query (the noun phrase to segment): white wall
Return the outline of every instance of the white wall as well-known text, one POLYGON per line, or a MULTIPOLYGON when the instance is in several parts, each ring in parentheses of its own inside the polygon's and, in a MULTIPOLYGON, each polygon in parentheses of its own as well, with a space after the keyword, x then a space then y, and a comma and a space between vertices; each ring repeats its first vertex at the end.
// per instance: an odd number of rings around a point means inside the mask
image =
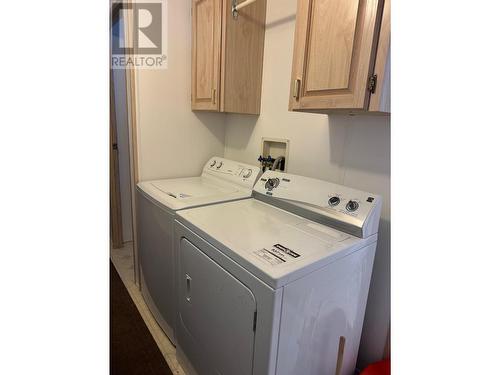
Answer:
POLYGON ((215 155, 223 156, 224 150, 224 115, 215 113, 195 113, 191 111, 190 103, 191 61, 191 18, 190 13, 191 1, 183 0, 168 0, 168 7, 168 30, 163 36, 168 38, 168 49, 167 54, 168 70, 138 70, 136 76, 138 144, 138 174, 139 180, 197 175, 201 173, 202 167, 209 157, 215 155))
POLYGON ((382 358, 387 336, 390 318, 390 243, 389 239, 390 217, 390 121, 389 117, 373 116, 331 116, 314 114, 292 113, 287 110, 294 35, 296 2, 291 0, 268 0, 267 10, 261 116, 235 115, 226 115, 225 157, 257 165, 256 160, 261 151, 261 137, 286 138, 290 140, 288 172, 328 180, 382 195, 384 200, 379 240, 358 362, 360 366, 382 358))

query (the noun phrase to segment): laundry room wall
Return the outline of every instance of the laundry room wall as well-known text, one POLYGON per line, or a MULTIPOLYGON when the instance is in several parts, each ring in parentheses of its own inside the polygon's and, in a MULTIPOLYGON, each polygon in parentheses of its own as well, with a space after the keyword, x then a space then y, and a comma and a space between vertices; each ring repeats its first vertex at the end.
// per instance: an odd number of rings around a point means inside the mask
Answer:
POLYGON ((357 366, 364 366, 383 357, 390 325, 390 118, 382 116, 348 116, 294 113, 288 111, 288 103, 295 23, 296 1, 286 0, 267 1, 267 11, 261 111, 260 116, 230 114, 226 116, 225 157, 257 165, 257 158, 261 152, 262 137, 286 138, 290 140, 288 172, 335 182, 381 195, 384 200, 378 245, 357 366))
POLYGON ((224 115, 216 113, 191 112, 190 95, 191 69, 191 1, 181 0, 170 0, 162 3, 168 7, 167 30, 163 33, 163 38, 168 38, 168 48, 167 52, 168 66, 167 70, 136 70, 138 166, 138 177, 140 181, 145 180, 199 175, 205 162, 213 155, 224 156, 224 115))

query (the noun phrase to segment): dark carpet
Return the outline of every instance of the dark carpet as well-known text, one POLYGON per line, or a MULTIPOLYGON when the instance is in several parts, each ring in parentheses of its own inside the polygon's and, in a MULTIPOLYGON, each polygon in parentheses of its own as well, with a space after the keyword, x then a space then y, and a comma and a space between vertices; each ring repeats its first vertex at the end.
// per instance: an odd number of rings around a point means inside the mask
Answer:
POLYGON ((110 320, 110 375, 173 375, 149 331, 113 264, 110 261, 110 320))

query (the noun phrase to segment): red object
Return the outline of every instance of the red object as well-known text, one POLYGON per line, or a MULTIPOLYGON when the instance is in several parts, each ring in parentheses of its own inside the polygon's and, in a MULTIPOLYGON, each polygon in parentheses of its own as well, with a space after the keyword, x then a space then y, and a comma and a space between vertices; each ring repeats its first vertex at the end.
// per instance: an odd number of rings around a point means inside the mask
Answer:
POLYGON ((386 360, 380 361, 375 363, 368 366, 362 371, 360 375, 390 375, 390 360, 388 359, 386 360))

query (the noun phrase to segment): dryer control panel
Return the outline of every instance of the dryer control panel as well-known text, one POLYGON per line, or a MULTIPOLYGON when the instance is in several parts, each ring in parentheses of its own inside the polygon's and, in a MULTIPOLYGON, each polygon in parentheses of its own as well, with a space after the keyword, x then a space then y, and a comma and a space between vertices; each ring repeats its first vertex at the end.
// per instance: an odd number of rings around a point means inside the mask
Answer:
POLYGON ((246 188, 252 189, 261 172, 259 167, 246 164, 220 157, 211 157, 205 165, 203 171, 202 176, 211 176, 226 181, 231 182, 246 188))
POLYGON ((380 196, 341 185, 311 178, 274 171, 266 171, 257 182, 254 188, 254 197, 266 202, 293 212, 299 215, 357 236, 364 238, 377 233, 382 201, 380 196))

